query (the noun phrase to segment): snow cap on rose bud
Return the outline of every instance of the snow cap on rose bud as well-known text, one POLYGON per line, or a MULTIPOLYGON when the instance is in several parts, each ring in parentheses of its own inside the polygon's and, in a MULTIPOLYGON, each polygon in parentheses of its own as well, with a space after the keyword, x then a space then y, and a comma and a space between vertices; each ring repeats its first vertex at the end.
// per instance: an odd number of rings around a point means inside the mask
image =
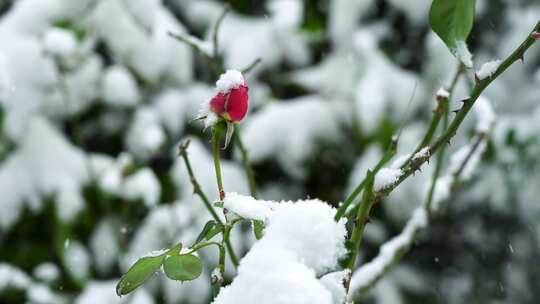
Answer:
POLYGON ((248 110, 248 87, 241 72, 234 70, 227 70, 226 73, 222 74, 216 83, 216 95, 210 100, 210 111, 230 122, 237 123, 241 121, 245 116, 248 110))
POLYGON ((205 129, 212 126, 213 132, 221 128, 220 125, 226 125, 227 129, 226 135, 225 148, 231 140, 234 130, 234 125, 242 120, 246 116, 248 109, 248 86, 242 73, 236 70, 228 70, 221 75, 216 83, 216 92, 213 98, 208 102, 203 103, 198 119, 204 119, 205 129))

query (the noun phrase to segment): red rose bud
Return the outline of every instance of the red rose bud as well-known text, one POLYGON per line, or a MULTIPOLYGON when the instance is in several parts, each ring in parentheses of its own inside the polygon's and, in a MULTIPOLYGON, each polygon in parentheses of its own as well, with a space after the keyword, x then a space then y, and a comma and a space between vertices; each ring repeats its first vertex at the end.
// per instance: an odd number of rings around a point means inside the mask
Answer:
POLYGON ((240 71, 232 70, 227 70, 227 72, 221 75, 216 84, 217 94, 210 100, 210 110, 228 121, 236 123, 241 121, 247 113, 248 107, 248 88, 244 78, 240 71))

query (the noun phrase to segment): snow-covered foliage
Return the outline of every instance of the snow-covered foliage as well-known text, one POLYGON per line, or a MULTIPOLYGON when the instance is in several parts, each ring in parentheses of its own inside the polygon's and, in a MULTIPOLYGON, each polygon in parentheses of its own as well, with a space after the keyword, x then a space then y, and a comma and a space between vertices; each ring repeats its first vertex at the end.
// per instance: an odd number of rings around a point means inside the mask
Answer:
POLYGON ((320 275, 336 269, 338 259, 346 253, 344 243, 346 233, 344 220, 336 223, 334 220, 335 210, 325 203, 317 200, 309 200, 294 202, 279 202, 257 201, 252 198, 233 194, 224 202, 226 206, 231 207, 232 211, 250 218, 260 219, 265 218, 267 225, 263 238, 256 243, 245 257, 241 260, 237 276, 229 286, 223 288, 213 303, 251 303, 255 302, 266 303, 333 303, 334 297, 339 297, 339 288, 334 287, 328 288, 329 278, 325 279, 325 283, 318 279, 320 275), (299 218, 296 214, 303 214, 299 218), (262 206, 262 209, 253 206, 262 206))

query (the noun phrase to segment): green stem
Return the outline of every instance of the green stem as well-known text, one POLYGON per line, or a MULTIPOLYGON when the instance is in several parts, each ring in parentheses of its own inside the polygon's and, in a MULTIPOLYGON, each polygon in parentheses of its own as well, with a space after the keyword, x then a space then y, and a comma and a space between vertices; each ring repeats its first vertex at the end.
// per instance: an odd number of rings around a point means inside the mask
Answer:
POLYGON ((180 155, 183 159, 187 169, 190 180, 192 184, 194 193, 198 195, 205 206, 211 215, 217 223, 223 224, 223 222, 214 209, 211 204, 209 200, 205 194, 202 190, 195 176, 190 162, 187 153, 187 149, 190 143, 190 139, 180 145, 179 152, 180 155))
POLYGON ((217 242, 203 242, 205 243, 201 243, 194 245, 196 246, 191 247, 191 250, 188 252, 182 254, 190 254, 199 250, 206 247, 213 245, 218 246, 220 249, 223 248, 222 244, 221 244, 217 242))
POLYGON ((257 198, 256 184, 254 171, 250 164, 247 150, 244 145, 240 134, 240 130, 237 128, 235 135, 236 142, 240 151, 242 162, 243 167, 248 181, 248 185, 251 197, 257 198))
POLYGON ((216 74, 219 76, 222 72, 222 68, 219 61, 219 31, 222 23, 225 17, 230 10, 230 5, 226 4, 224 9, 214 25, 213 32, 213 59, 216 71, 216 74))
POLYGON ((233 222, 228 225, 225 225, 224 231, 223 234, 223 240, 229 252, 229 256, 231 261, 236 268, 239 264, 238 259, 233 250, 232 251, 232 246, 230 242, 230 233, 233 227, 235 222, 233 222))
MULTIPOLYGON (((435 170, 433 174, 430 186, 426 200, 425 205, 426 209, 429 215, 431 212, 431 208, 435 187, 443 166, 445 155, 446 146, 443 146, 441 150, 437 156, 435 170)), ((444 111, 444 118, 443 125, 445 131, 448 126, 448 99, 446 99, 444 111)), ((449 91, 451 95, 453 91, 449 91)))
MULTIPOLYGON (((417 146, 413 153, 411 153, 410 157, 405 163, 405 164, 409 163, 416 154, 422 149, 430 144, 436 132, 442 118, 444 121, 444 131, 448 126, 448 109, 449 97, 441 96, 437 96, 438 103, 428 129, 421 142, 417 146)), ((450 84, 448 91, 449 95, 451 96, 455 88, 460 77, 465 70, 464 66, 460 62, 450 84)))
MULTIPOLYGON (((515 62, 523 57, 526 51, 534 44, 535 40, 534 33, 540 30, 540 20, 531 33, 519 47, 506 59, 501 64, 493 75, 493 76, 482 80, 478 80, 469 98, 458 112, 450 125, 429 149, 429 155, 432 156, 447 143, 454 137, 459 127, 468 113, 472 108, 475 102, 478 98, 489 85, 515 62)), ((363 231, 363 227, 368 218, 372 206, 386 196, 387 196, 402 182, 419 169, 422 164, 429 160, 430 156, 426 158, 410 159, 402 166, 403 173, 395 183, 383 190, 373 194, 372 188, 374 175, 368 175, 367 183, 368 187, 364 192, 363 200, 358 211, 356 219, 356 226, 351 237, 354 246, 352 254, 348 261, 347 267, 352 271, 355 265, 356 256, 358 253, 363 231)), ((453 81, 452 88, 457 82, 458 76, 456 76, 453 81)))
POLYGON ((171 37, 190 46, 191 47, 206 58, 211 61, 212 59, 209 54, 202 50, 198 44, 181 34, 177 34, 170 31, 166 33, 171 37))
MULTIPOLYGON (((503 61, 492 76, 482 80, 478 80, 469 97, 457 114, 447 129, 431 146, 428 154, 433 155, 444 145, 450 142, 450 140, 456 135, 457 130, 476 101, 486 88, 499 76, 503 73, 514 63, 518 60, 522 59, 525 53, 534 43, 535 39, 531 32, 525 40, 508 58, 503 61)), ((414 162, 410 161, 405 164, 402 177, 401 175, 397 181, 382 192, 386 197, 391 192, 406 179, 419 169, 428 159, 422 159, 419 161, 414 162)), ((540 20, 532 31, 534 32, 540 30, 540 20)))
POLYGON ((352 247, 352 251, 347 262, 347 268, 353 271, 359 251, 365 225, 368 219, 371 208, 374 204, 375 200, 374 199, 373 187, 375 172, 368 169, 366 180, 366 188, 363 194, 363 197, 358 209, 356 216, 355 223, 355 227, 352 233, 351 237, 352 247))
MULTIPOLYGON (((346 199, 344 203, 340 205, 336 212, 335 219, 337 221, 342 218, 347 211, 348 207, 352 204, 354 200, 361 192, 365 185, 369 172, 362 181, 353 191, 346 199)), ((397 137, 393 137, 389 147, 384 155, 377 164, 373 170, 373 174, 375 174, 396 154, 397 150, 397 137)), ((353 209, 352 213, 356 213, 357 209, 353 209)))
POLYGON ((254 68, 261 62, 262 62, 262 58, 258 57, 251 63, 247 66, 245 68, 241 69, 242 74, 244 74, 244 75, 248 73, 254 68))
MULTIPOLYGON (((434 192, 437 181, 440 176, 445 158, 445 154, 446 146, 442 146, 441 150, 437 156, 436 162, 436 166, 432 177, 426 200, 424 205, 428 213, 428 215, 431 214, 431 207, 433 202, 434 192)), ((442 106, 441 110, 443 113, 443 131, 448 128, 449 115, 449 103, 450 99, 453 95, 456 86, 459 79, 462 75, 466 68, 460 63, 457 68, 448 90, 449 96, 440 100, 439 105, 442 106)))
POLYGON ((484 139, 486 138, 487 134, 482 132, 483 133, 478 133, 477 137, 470 150, 463 161, 460 165, 459 167, 453 175, 454 181, 456 184, 458 180, 463 171, 470 160, 480 146, 484 139))
MULTIPOLYGON (((216 222, 217 222, 226 226, 216 212, 205 194, 202 190, 195 176, 190 162, 187 153, 187 149, 189 145, 190 141, 188 140, 180 146, 179 152, 185 162, 189 177, 194 189, 194 193, 198 195, 216 222)), ((238 259, 236 255, 228 237, 227 237, 225 242, 225 246, 230 256, 234 266, 237 267, 238 265, 238 259)))
POLYGON ((220 245, 219 249, 219 253, 218 266, 219 276, 214 277, 214 274, 212 274, 211 280, 213 297, 215 298, 219 293, 221 287, 223 283, 223 276, 225 272, 225 257, 226 253, 224 247, 220 245))
POLYGON ((213 158, 217 182, 218 191, 220 200, 223 201, 225 197, 225 193, 223 189, 220 158, 219 155, 219 145, 222 132, 220 126, 216 124, 212 129, 213 158))

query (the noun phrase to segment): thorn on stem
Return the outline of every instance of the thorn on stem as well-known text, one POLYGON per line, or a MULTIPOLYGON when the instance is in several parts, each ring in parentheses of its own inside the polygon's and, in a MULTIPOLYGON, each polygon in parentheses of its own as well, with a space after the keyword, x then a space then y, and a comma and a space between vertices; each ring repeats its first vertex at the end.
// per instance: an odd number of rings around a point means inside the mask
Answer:
POLYGON ((455 114, 456 114, 461 110, 459 109, 451 111, 455 114))
POLYGON ((531 34, 532 38, 536 40, 540 40, 540 32, 536 31, 531 34))
POLYGON ((225 197, 225 192, 222 190, 221 189, 219 194, 220 198, 220 201, 223 201, 225 197))
POLYGON ((475 72, 474 76, 475 82, 477 84, 479 84, 481 81, 477 74, 475 72))

